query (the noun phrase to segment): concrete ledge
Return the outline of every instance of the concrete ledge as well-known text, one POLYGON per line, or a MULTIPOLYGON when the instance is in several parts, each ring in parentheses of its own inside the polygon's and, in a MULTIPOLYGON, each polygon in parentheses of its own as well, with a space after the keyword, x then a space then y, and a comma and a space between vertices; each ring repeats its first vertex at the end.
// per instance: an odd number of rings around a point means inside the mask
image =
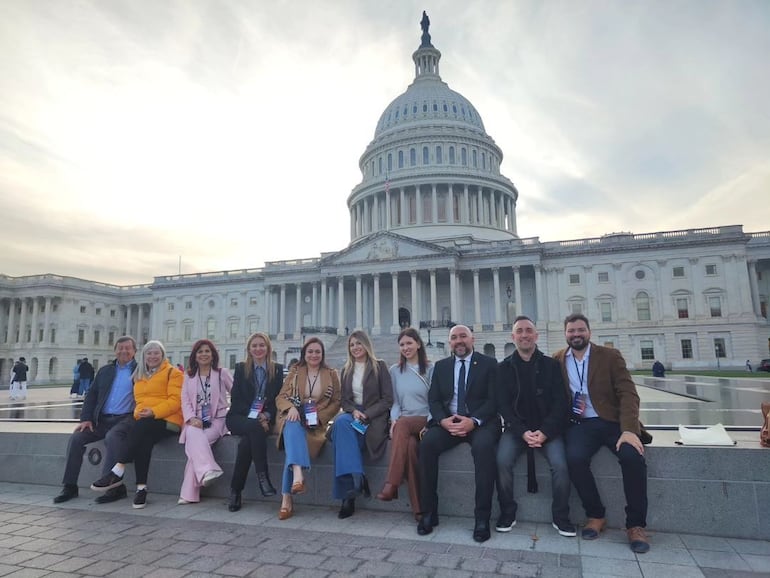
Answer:
MULTIPOLYGON (((733 435, 740 442, 738 447, 678 447, 673 444, 674 432, 655 432, 656 443, 647 449, 649 509, 648 526, 651 530, 770 540, 770 450, 759 448, 756 431, 733 435)), ((60 483, 71 424, 42 428, 27 423, 24 428, 4 428, 0 433, 0 481, 19 483, 60 483)), ((439 487, 440 513, 473 516, 473 464, 468 445, 463 445, 442 455, 439 487)), ((546 462, 538 455, 537 468, 540 493, 526 493, 526 467, 524 458, 517 463, 515 482, 520 521, 550 523, 550 476, 546 462)), ((177 495, 180 488, 185 459, 183 447, 174 440, 166 440, 155 447, 149 478, 150 491, 177 495)), ((610 451, 602 450, 594 459, 593 469, 608 512, 609 524, 614 527, 624 527, 624 500, 619 468, 610 451)), ((331 489, 333 474, 331 449, 328 444, 307 476, 308 492, 296 498, 298 503, 332 506, 331 489)), ((229 478, 233 467, 237 439, 227 436, 215 446, 215 455, 226 473, 221 480, 203 492, 203 496, 225 498, 229 492, 229 478)), ((374 510, 410 512, 405 486, 401 498, 387 504, 376 500, 359 500, 359 507, 374 510)), ((274 485, 279 489, 284 456, 271 441, 268 445, 269 468, 274 485)), ((387 457, 365 466, 375 494, 383 483, 387 467, 387 457)), ((88 485, 100 475, 101 464, 90 464, 86 457, 80 477, 81 495, 88 496, 88 485)), ((256 478, 251 475, 244 493, 244 499, 277 502, 276 498, 262 498, 257 489, 256 478)), ((578 523, 584 519, 583 511, 573 491, 571 520, 578 523)), ((126 479, 130 488, 133 484, 133 470, 129 468, 126 479)), ((99 443, 91 447, 99 450, 98 459, 103 455, 103 446, 99 443)))

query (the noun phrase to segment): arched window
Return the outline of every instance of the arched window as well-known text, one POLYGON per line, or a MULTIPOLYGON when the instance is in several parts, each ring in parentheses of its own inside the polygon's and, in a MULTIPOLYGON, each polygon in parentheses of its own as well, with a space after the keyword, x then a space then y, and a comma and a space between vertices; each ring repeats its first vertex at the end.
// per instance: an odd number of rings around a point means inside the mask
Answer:
POLYGON ((467 151, 465 147, 464 147, 462 148, 461 149, 461 165, 463 166, 467 166, 468 162, 467 161, 467 151))
POLYGON ((216 320, 213 318, 209 318, 207 321, 207 339, 214 340, 216 337, 216 320))
POLYGON ((651 320, 650 301, 648 294, 645 292, 639 292, 636 297, 636 301, 637 317, 639 321, 647 321, 651 320))
POLYGON ((425 147, 424 145, 422 153, 423 159, 422 161, 424 166, 429 164, 429 149, 426 145, 425 147))
POLYGON ((474 168, 477 168, 477 152, 474 148, 472 151, 472 163, 474 168))
POLYGON ((449 149, 449 163, 451 164, 455 164, 455 150, 454 146, 450 146, 449 149))
POLYGON ((392 171, 393 167, 393 164, 392 153, 388 153, 387 160, 387 165, 388 171, 392 171))
POLYGON ((404 168, 404 154, 402 150, 398 150, 398 168, 404 168))
POLYGON ((416 164, 416 149, 411 147, 410 152, 410 166, 414 167, 416 164))
POLYGON ((383 161, 382 157, 379 157, 378 160, 378 174, 380 174, 381 175, 383 171, 383 161))
POLYGON ((442 164, 443 162, 442 151, 442 147, 437 145, 436 150, 436 163, 438 164, 442 164))

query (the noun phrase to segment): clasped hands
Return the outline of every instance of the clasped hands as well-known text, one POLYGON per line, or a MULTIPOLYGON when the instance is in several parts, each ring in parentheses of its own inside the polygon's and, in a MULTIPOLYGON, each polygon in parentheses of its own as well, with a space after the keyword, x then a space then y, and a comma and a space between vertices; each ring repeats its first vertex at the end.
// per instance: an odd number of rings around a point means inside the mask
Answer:
POLYGON ((440 420, 440 425, 453 436, 464 437, 478 426, 472 418, 456 414, 440 420))
POLYGON ((545 443, 548 437, 539 430, 534 431, 528 430, 522 436, 523 441, 531 448, 541 448, 545 443))

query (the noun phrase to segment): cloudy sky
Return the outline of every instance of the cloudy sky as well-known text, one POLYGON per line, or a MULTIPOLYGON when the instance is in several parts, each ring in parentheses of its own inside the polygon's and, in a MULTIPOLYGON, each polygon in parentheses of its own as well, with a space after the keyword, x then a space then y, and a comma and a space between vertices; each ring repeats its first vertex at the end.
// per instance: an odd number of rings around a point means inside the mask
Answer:
POLYGON ((739 224, 747 231, 768 231, 770 179, 770 2, 742 0, 567 0, 289 1, 221 0, 1 0, 0 5, 0 215, 3 221, 0 273, 13 276, 53 273, 121 284, 150 282, 155 275, 176 274, 180 260, 182 273, 259 267, 266 261, 310 257, 344 248, 350 239, 346 197, 361 178, 358 163, 383 109, 413 81, 411 54, 419 46, 421 10, 429 11, 433 44, 442 52, 442 79, 473 102, 505 156, 501 171, 518 186, 518 234, 546 241, 590 237, 618 231, 644 232, 739 224))

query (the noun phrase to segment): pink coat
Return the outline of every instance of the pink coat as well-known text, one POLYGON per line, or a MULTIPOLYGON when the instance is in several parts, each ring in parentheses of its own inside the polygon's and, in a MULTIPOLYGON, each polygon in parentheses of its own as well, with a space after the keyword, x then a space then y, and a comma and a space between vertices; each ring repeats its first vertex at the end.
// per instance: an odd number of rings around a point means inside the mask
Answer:
MULTIPOLYGON (((213 427, 221 426, 223 436, 224 432, 224 422, 228 409, 228 400, 227 396, 231 391, 233 383, 232 376, 226 368, 217 370, 212 370, 210 378, 211 390, 211 414, 214 420, 213 427)), ((199 375, 191 376, 185 373, 182 389, 182 412, 185 425, 189 419, 198 415, 197 408, 197 393, 200 387, 199 375)), ((186 437, 186 428, 183 429, 179 439, 179 443, 185 443, 186 437)))

